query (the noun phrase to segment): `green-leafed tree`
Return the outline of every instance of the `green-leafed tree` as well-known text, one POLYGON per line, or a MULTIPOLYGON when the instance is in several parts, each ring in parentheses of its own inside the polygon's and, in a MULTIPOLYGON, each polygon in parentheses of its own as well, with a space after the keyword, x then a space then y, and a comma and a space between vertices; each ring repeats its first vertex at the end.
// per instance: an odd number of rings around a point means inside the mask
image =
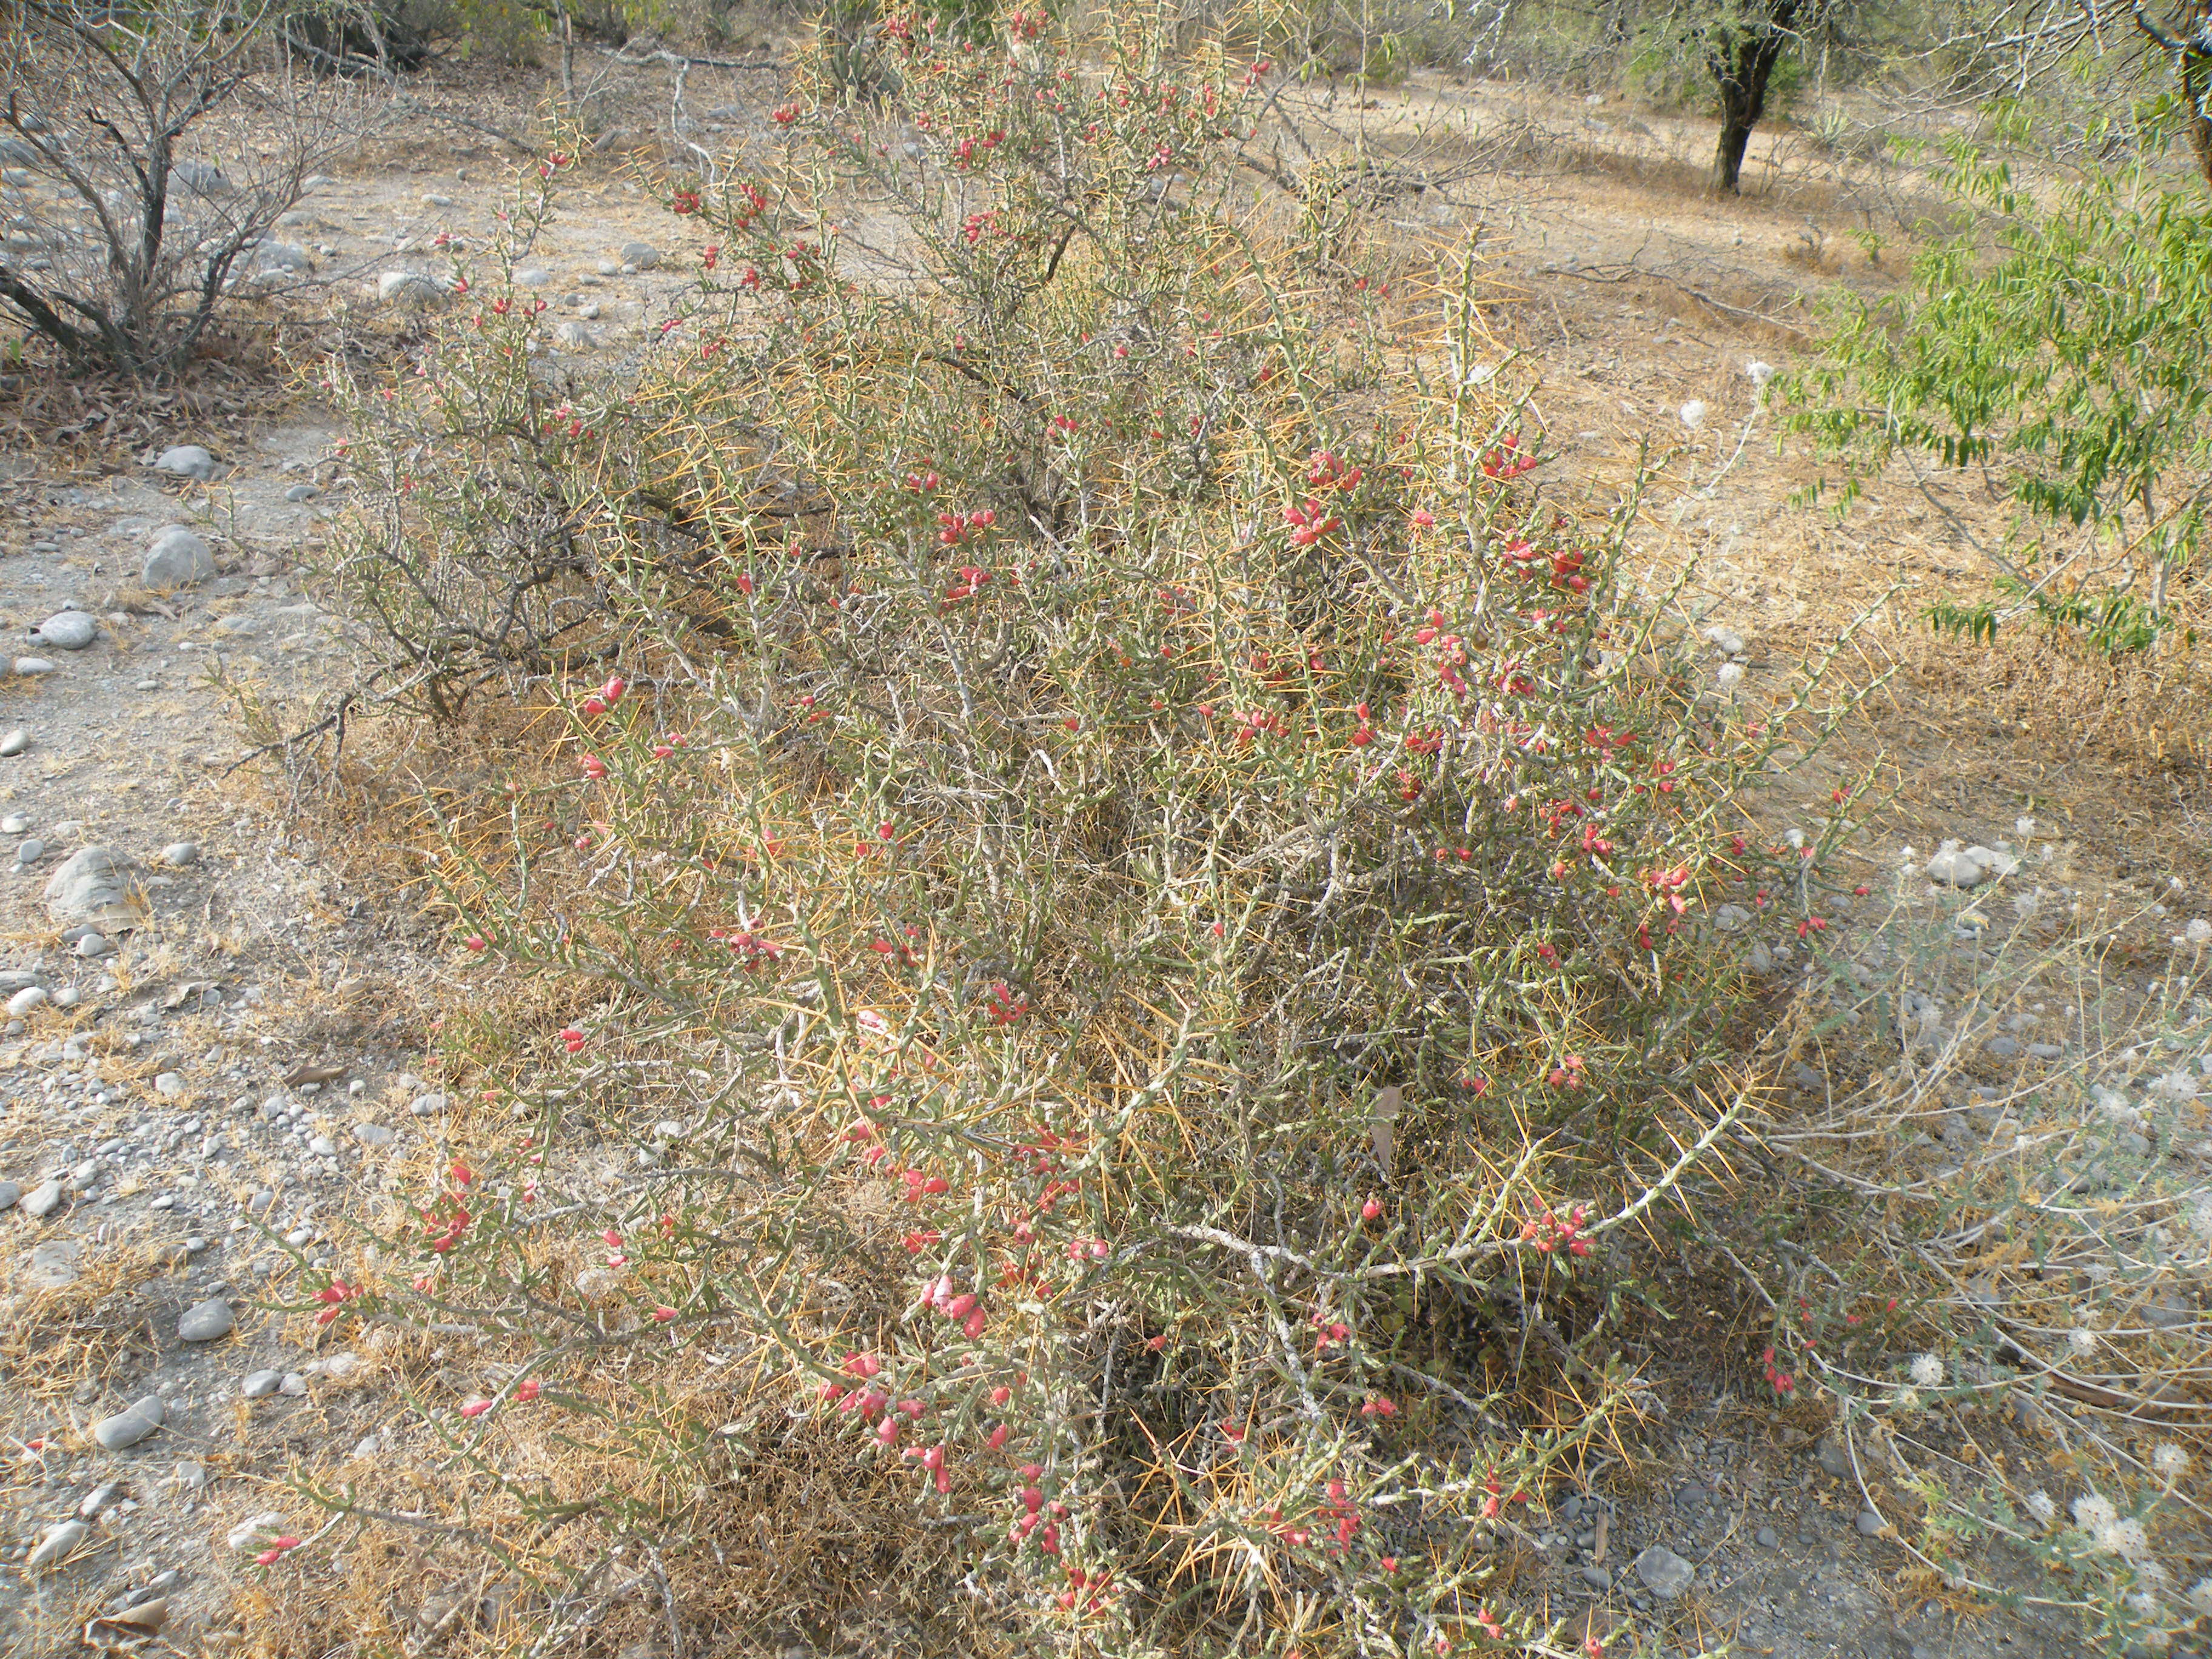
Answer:
POLYGON ((1818 365, 1792 382, 1793 423, 1841 467, 1845 501, 1871 470, 1905 453, 1955 471, 1983 471, 2016 511, 2002 546, 1988 550, 1996 566, 1997 599, 1966 606, 1942 603, 1932 616, 1938 625, 1987 635, 2008 616, 2036 615, 2113 653, 2145 647, 2170 629, 2177 585, 2201 581, 2212 487, 2212 378, 2204 372, 2205 318, 2212 315, 2212 208, 2161 184, 2149 164, 2077 182, 2047 208, 2019 186, 2007 167, 1960 147, 1948 175, 1958 203, 1976 215, 1972 228, 1937 241, 1918 258, 1910 289, 1885 299, 1840 299, 1818 365))

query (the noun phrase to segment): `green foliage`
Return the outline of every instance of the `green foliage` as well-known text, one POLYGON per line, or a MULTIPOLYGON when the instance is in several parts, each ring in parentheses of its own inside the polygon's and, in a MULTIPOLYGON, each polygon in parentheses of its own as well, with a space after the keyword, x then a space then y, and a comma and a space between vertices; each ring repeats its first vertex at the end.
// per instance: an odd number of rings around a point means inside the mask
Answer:
POLYGON ((1960 145, 1946 177, 1957 202, 1984 216, 1969 230, 1942 237, 1917 260, 1910 292, 1886 300, 1839 295, 1817 366, 1790 382, 1790 429, 1812 434, 1821 455, 1844 464, 1838 501, 1847 506, 1867 477, 1903 450, 1956 471, 1988 471, 2014 508, 2018 555, 1996 560, 2013 612, 2027 610, 2114 653, 2142 649, 2169 622, 2171 585, 2200 575, 2212 442, 2212 380, 2204 364, 2205 319, 2212 314, 2212 210, 2162 187, 2142 168, 2075 183, 2047 210, 2016 184, 2008 168, 1960 145))

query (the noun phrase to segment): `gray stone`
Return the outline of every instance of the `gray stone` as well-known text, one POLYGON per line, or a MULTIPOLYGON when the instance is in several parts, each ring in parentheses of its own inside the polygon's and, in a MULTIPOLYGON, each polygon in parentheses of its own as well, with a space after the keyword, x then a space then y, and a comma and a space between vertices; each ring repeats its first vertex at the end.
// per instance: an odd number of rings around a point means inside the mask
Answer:
POLYGON ((397 309, 427 309, 444 304, 450 295, 447 285, 435 277, 409 271, 394 270, 381 273, 378 278, 377 295, 380 302, 397 309))
POLYGON ((292 503, 304 503, 318 500, 323 492, 314 484, 302 483, 287 488, 283 500, 292 503))
POLYGON ((21 834, 31 829, 33 820, 21 814, 10 814, 0 818, 0 833, 9 834, 21 834))
POLYGON ((1741 654, 1745 648, 1745 641, 1740 634, 1725 627, 1717 626, 1705 630, 1705 639, 1723 653, 1732 656, 1741 654))
POLYGON ((216 474, 217 464, 209 451, 198 446, 173 446, 161 452, 155 463, 155 469, 173 475, 204 482, 212 479, 216 474))
POLYGON ((2032 1042, 2027 1047, 2027 1053, 2031 1058, 2047 1060, 2063 1058, 2065 1051, 2063 1046, 2039 1042, 2032 1042))
POLYGON ((87 1495, 79 1504, 76 1511, 79 1518, 88 1521, 95 1517, 112 1502, 121 1492, 121 1483, 110 1481, 102 1484, 87 1495))
POLYGON ((307 273, 313 270, 313 261, 307 250, 298 245, 281 242, 264 242, 255 251, 254 262, 261 270, 283 273, 307 273))
POLYGON ((530 288, 540 288, 550 285, 553 280, 553 273, 549 270, 540 267, 519 267, 513 271, 512 280, 515 285, 530 288))
POLYGON ((188 161, 175 161, 170 173, 191 193, 211 199, 228 197, 235 192, 235 187, 217 165, 188 161))
POLYGON ((82 1246, 81 1241, 71 1239, 53 1240, 35 1247, 31 1254, 27 1277, 33 1289, 50 1291, 64 1288, 78 1279, 82 1246))
POLYGON ((4 737, 0 737, 0 757, 15 757, 26 753, 30 745, 30 739, 27 733, 23 728, 18 727, 8 732, 4 737))
POLYGON ((91 616, 81 611, 65 610, 48 617, 32 633, 33 642, 40 646, 70 651, 82 650, 89 647, 98 636, 98 624, 91 616))
POLYGON ((559 323, 552 331, 555 343, 570 350, 588 350, 596 348, 598 342, 597 335, 581 321, 568 320, 559 323))
POLYGON ((1595 1590, 1605 1591, 1612 1588, 1613 1576, 1609 1571, 1601 1566, 1586 1565, 1579 1569, 1579 1576, 1585 1583, 1595 1590))
POLYGON ((34 678, 50 675, 58 672, 58 665, 50 659, 27 655, 15 658, 10 665, 13 672, 19 677, 34 678))
POLYGON ((82 1542, 89 1529, 84 1522, 76 1520, 70 1520, 55 1524, 48 1528, 26 1560, 27 1571, 38 1571, 63 1561, 82 1542))
POLYGON ((37 1219, 44 1219, 59 1207, 64 1195, 63 1183, 58 1179, 50 1179, 41 1183, 20 1200, 20 1206, 23 1212, 37 1219))
POLYGON ((1771 1526, 1763 1526, 1758 1528, 1754 1535, 1755 1540, 1760 1547, 1771 1549, 1778 1547, 1780 1540, 1778 1532, 1771 1526))
POLYGON ((266 1213, 274 1202, 274 1193, 266 1188, 255 1191, 247 1197, 245 1207, 249 1214, 259 1216, 266 1213))
POLYGON ((58 867, 47 882, 44 894, 51 918, 58 922, 83 922, 107 929, 135 927, 143 920, 143 902, 134 862, 103 846, 84 847, 58 867))
POLYGON ((2021 1045, 2011 1036, 2001 1035, 1989 1040, 1984 1046, 1984 1053, 1995 1059, 2014 1059, 2021 1053, 2021 1045))
POLYGON ((352 1132, 356 1139, 365 1145, 374 1146, 390 1146, 397 1139, 397 1132, 386 1126, 373 1123, 361 1123, 354 1126, 352 1132))
POLYGON ((19 1183, 10 1181, 0 1181, 0 1213, 13 1207, 22 1194, 19 1183))
POLYGON ((23 866, 33 865, 41 860, 49 850, 46 842, 39 837, 28 837, 19 845, 16 854, 17 861, 23 866))
POLYGON ((660 252, 653 245, 634 240, 623 244, 620 251, 622 261, 641 270, 653 269, 659 264, 661 258, 660 252))
POLYGON ((95 1441, 102 1449, 112 1451, 125 1449, 147 1438, 162 1425, 163 1403, 158 1395, 149 1395, 138 1400, 123 1413, 104 1419, 94 1425, 93 1432, 95 1441))
POLYGON ((410 1109, 413 1115, 422 1117, 432 1116, 446 1111, 448 1099, 442 1092, 424 1093, 413 1101, 410 1109))
POLYGON ((164 590, 189 586, 216 574, 216 560, 205 541, 188 526, 173 524, 159 531, 147 549, 142 566, 142 582, 148 588, 164 590))
POLYGON ((1815 1457, 1823 1471, 1835 1478, 1841 1479, 1850 1474, 1851 1463, 1848 1451, 1843 1444, 1832 1436, 1821 1436, 1815 1446, 1815 1457))
POLYGON ((1886 1528, 1886 1524, 1880 1514, 1869 1507, 1860 1510, 1855 1518, 1854 1526, 1862 1535, 1871 1537, 1881 1535, 1886 1528))
POLYGON ((8 1014, 15 1018, 22 1018, 33 1012, 47 1000, 47 994, 42 988, 33 985, 17 991, 7 1000, 5 1006, 8 1014))
POLYGON ((318 1134, 310 1140, 308 1150, 316 1156, 323 1158, 335 1158, 337 1154, 338 1149, 337 1145, 328 1135, 318 1134))
POLYGON ((309 1392, 305 1376, 299 1373, 286 1373, 279 1387, 279 1393, 288 1397, 305 1397, 309 1392))
POLYGON ((182 1340, 196 1343, 211 1341, 228 1334, 235 1326, 234 1315, 228 1303, 220 1298, 210 1298, 187 1310, 179 1321, 179 1335, 182 1340))
POLYGON ((1638 1556, 1634 1564, 1637 1576, 1651 1594, 1663 1601, 1675 1600, 1691 1586, 1695 1571, 1693 1565, 1662 1545, 1654 1545, 1638 1556))
POLYGON ((2146 1304, 2142 1311, 2147 1322, 2154 1328, 2164 1329, 2181 1328, 2193 1323, 2197 1316, 2196 1310, 2180 1295, 2169 1291, 2146 1304))
POLYGON ((250 1373, 243 1379, 240 1390, 243 1397, 250 1400, 264 1398, 276 1394, 283 1382, 283 1374, 274 1370, 260 1370, 250 1373))
POLYGON ((95 959, 107 953, 112 947, 109 940, 102 933, 88 930, 79 936, 70 947, 74 954, 82 959, 95 959))
POLYGON ((182 1073, 173 1071, 169 1071, 156 1074, 153 1085, 156 1093, 165 1098, 173 1099, 181 1097, 185 1091, 185 1080, 182 1073))
POLYGON ((1963 848, 1955 841, 1945 841, 1924 867, 1930 880, 1959 889, 1972 888, 1990 879, 2010 875, 2018 868, 2018 860, 2008 852, 1974 845, 1963 848))
POLYGON ((160 863, 171 867, 188 867, 199 862, 202 850, 197 842, 186 841, 173 843, 162 848, 158 856, 160 863))

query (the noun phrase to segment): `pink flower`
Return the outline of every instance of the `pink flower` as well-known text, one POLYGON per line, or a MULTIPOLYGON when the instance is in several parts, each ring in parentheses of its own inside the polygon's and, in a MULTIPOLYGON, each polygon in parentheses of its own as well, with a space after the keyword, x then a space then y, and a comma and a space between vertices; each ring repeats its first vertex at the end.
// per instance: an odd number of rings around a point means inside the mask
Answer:
POLYGON ((460 1414, 465 1418, 472 1419, 482 1415, 491 1409, 494 1402, 489 1398, 477 1398, 464 1405, 460 1409, 460 1414))

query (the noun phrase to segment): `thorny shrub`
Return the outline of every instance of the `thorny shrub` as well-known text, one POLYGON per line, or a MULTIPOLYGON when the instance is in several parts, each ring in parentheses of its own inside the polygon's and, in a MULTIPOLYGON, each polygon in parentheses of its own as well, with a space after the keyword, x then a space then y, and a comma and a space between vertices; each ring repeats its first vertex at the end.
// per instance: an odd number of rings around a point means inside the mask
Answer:
POLYGON ((534 368, 525 298, 487 271, 414 360, 384 381, 348 381, 360 474, 384 488, 331 580, 403 690, 446 711, 495 680, 541 718, 545 740, 494 800, 449 800, 435 869, 483 995, 447 1015, 441 1066, 496 1151, 453 1165, 300 1310, 342 1332, 382 1320, 474 1337, 472 1390, 417 1402, 461 1477, 441 1498, 579 1622, 608 1553, 644 1538, 680 1583, 730 1510, 803 1545, 749 1558, 754 1621, 811 1629, 870 1596, 1053 1650, 1447 1653, 1542 1636, 1498 1576, 1525 1518, 1639 1401, 1642 1383, 1610 1352, 1627 1228, 1651 1216, 1730 1122, 1738 973, 1706 936, 1711 903, 1817 916, 1825 848, 1760 842, 1736 804, 1785 734, 1812 735, 1817 672, 1775 708, 1712 701, 1624 566, 1636 509, 1546 490, 1540 430, 1490 384, 1472 264, 1329 231, 1326 252, 1243 167, 1267 66, 1168 54, 1127 19, 1089 62, 1021 12, 988 40, 885 22, 902 100, 884 112, 796 102, 775 112, 787 147, 668 187, 672 212, 711 240, 696 289, 633 385, 586 388, 534 368), (787 1502, 795 1467, 848 1468, 840 1491, 901 1494, 909 1519, 858 1528, 787 1502), (720 1380, 687 1397, 665 1382, 693 1355, 720 1380))

